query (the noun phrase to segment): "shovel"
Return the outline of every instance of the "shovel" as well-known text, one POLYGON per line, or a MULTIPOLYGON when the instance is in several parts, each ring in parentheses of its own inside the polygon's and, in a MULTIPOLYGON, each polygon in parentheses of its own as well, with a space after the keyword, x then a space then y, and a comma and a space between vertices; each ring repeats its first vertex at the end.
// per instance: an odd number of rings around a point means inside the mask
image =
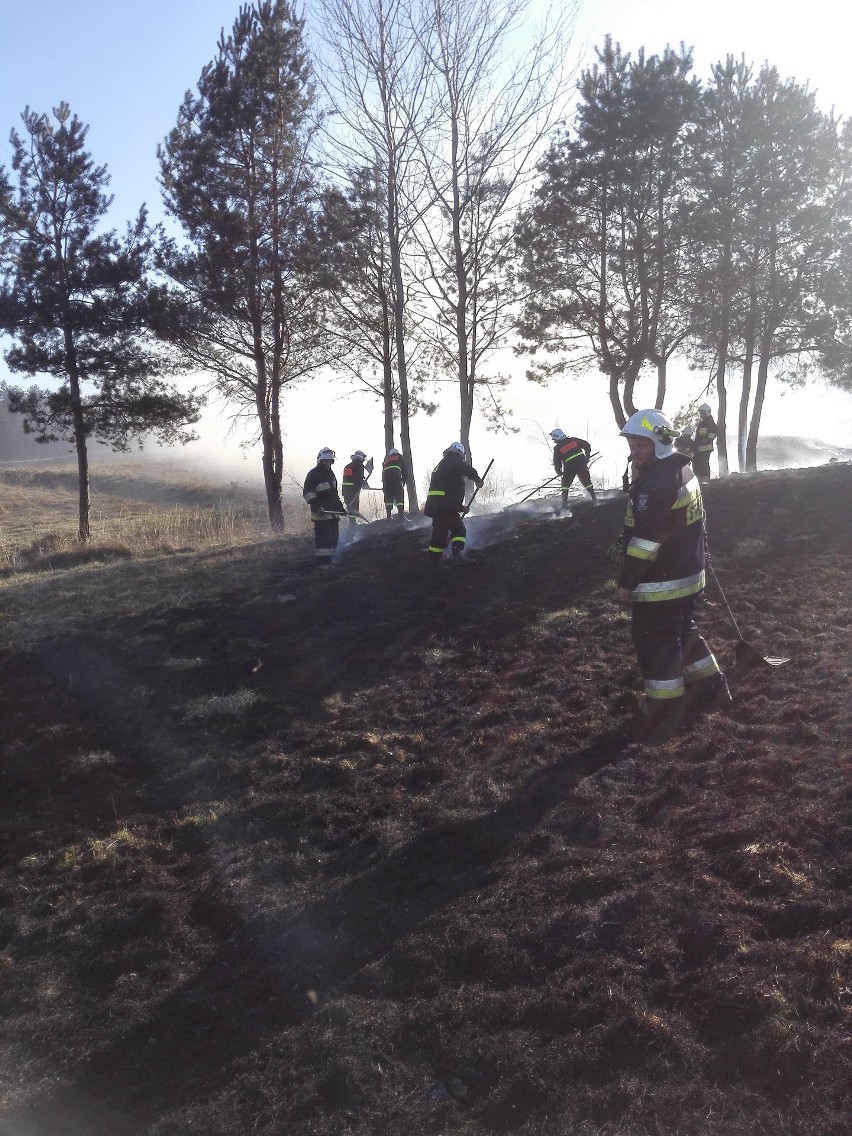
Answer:
POLYGON ((786 657, 764 656, 754 647, 744 640, 712 565, 708 562, 706 566, 723 602, 724 607, 738 638, 735 650, 736 663, 744 669, 760 666, 779 666, 791 661, 786 657))

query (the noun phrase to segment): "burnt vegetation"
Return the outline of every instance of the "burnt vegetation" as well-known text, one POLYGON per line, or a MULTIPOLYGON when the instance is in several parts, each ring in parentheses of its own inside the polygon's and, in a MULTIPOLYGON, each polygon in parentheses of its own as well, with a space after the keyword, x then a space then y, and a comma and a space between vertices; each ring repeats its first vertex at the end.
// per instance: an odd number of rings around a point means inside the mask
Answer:
MULTIPOLYGON (((621 522, 621 500, 576 505, 573 518, 472 518, 482 562, 466 571, 426 566, 423 533, 384 522, 362 529, 336 572, 317 580, 307 539, 238 548, 246 582, 91 619, 71 631, 0 648, 2 711, 0 922, 0 1131, 8 1135, 325 1134, 720 1134, 846 1136, 852 1079, 852 792, 849 780, 848 576, 852 466, 840 464, 711 483, 705 492, 715 566, 746 638, 764 652, 792 657, 788 666, 736 672, 733 634, 717 596, 708 592, 699 619, 732 679, 733 715, 706 717, 660 751, 631 742, 637 681, 625 614, 614 606, 606 550, 621 522)), ((0 592, 0 627, 16 619, 11 591, 0 592)))

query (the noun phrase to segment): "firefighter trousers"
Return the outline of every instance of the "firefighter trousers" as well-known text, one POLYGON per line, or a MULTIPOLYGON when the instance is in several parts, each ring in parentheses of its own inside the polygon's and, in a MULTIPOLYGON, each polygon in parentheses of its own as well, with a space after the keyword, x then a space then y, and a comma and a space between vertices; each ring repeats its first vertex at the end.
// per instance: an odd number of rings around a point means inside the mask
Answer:
POLYGON ((339 520, 335 517, 314 521, 315 557, 316 567, 331 567, 333 555, 339 539, 339 520))
POLYGON ((720 669, 712 652, 698 630, 694 618, 695 599, 691 597, 686 600, 636 603, 632 605, 632 638, 649 706, 684 698, 687 690, 720 674, 720 669))
POLYGON ((563 466, 561 485, 563 496, 567 494, 576 477, 590 495, 594 496, 594 491, 588 466, 585 460, 574 458, 563 466))
POLYGON ((698 478, 707 480, 711 479, 710 462, 711 452, 695 453, 691 461, 693 471, 698 478))
POLYGON ((449 540, 451 540, 453 552, 461 552, 464 548, 466 540, 466 528, 461 516, 457 510, 447 509, 441 509, 432 518, 432 529, 429 548, 430 556, 436 560, 441 558, 449 540))

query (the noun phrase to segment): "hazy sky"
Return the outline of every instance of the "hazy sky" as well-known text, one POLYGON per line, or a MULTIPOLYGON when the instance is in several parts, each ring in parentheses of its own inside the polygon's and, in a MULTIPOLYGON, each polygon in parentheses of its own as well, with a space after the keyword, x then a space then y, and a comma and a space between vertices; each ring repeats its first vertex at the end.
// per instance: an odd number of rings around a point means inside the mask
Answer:
MULTIPOLYGON (((9 166, 8 130, 18 124, 24 106, 45 113, 63 99, 90 128, 88 145, 96 160, 109 166, 115 198, 114 223, 120 225, 146 201, 155 219, 160 216, 156 147, 174 123, 184 91, 195 84, 202 66, 213 57, 221 27, 231 28, 240 0, 79 0, 31 0, 30 4, 0 0, 0 41, 5 49, 0 75, 0 163, 9 166)), ((835 0, 809 0, 808 4, 761 0, 718 0, 703 4, 672 0, 583 0, 573 42, 579 68, 590 61, 593 49, 609 31, 625 51, 654 53, 681 41, 694 48, 697 74, 704 79, 711 64, 730 52, 758 66, 767 59, 783 76, 811 84, 821 109, 852 114, 852 70, 849 66, 842 5, 835 0)), ((600 448, 609 447, 614 429, 602 382, 590 401, 575 384, 542 392, 519 379, 514 396, 521 433, 503 441, 477 433, 476 452, 485 459, 495 450, 521 480, 542 462, 538 424, 549 430, 556 423, 573 432, 586 432, 600 448)), ((295 468, 312 459, 319 445, 330 444, 348 455, 356 446, 377 454, 383 446, 380 410, 362 399, 341 399, 333 386, 324 399, 302 393, 293 398, 291 438, 305 439, 303 445, 293 442, 295 468)), ((769 431, 795 433, 795 423, 814 418, 815 397, 787 393, 782 399, 773 387, 764 420, 769 431)), ((434 419, 415 427, 415 444, 422 464, 457 436, 457 411, 453 402, 434 419)), ((819 392, 820 417, 831 411, 827 425, 812 430, 839 444, 852 442, 852 398, 819 392)), ((220 437, 223 426, 211 418, 210 431, 220 437)))

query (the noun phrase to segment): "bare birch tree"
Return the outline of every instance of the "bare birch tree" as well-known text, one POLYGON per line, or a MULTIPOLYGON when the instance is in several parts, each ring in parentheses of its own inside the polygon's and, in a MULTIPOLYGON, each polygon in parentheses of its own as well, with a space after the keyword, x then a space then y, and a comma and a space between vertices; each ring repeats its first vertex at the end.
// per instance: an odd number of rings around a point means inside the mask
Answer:
POLYGON ((428 18, 420 22, 428 31, 421 45, 428 63, 430 108, 417 138, 424 179, 432 201, 427 223, 417 230, 424 272, 418 273, 424 288, 438 367, 456 378, 459 393, 460 439, 470 454, 470 428, 478 397, 486 417, 494 426, 507 428, 499 390, 509 380, 485 369, 486 360, 506 344, 513 329, 514 309, 509 274, 516 211, 530 182, 545 139, 566 109, 572 86, 564 72, 567 45, 578 4, 569 2, 553 19, 549 13, 540 29, 532 26, 530 0, 423 0, 428 18))
MULTIPOLYGON (((380 178, 382 221, 381 235, 389 267, 390 307, 400 424, 400 443, 405 462, 410 508, 419 508, 411 449, 410 432, 409 346, 406 339, 410 282, 405 257, 419 215, 414 178, 418 131, 425 96, 426 66, 420 46, 423 34, 417 25, 418 12, 408 0, 320 0, 316 9, 314 29, 323 46, 322 82, 331 104, 335 147, 344 168, 374 168, 380 178)), ((383 371, 390 377, 391 361, 387 355, 383 371)))

